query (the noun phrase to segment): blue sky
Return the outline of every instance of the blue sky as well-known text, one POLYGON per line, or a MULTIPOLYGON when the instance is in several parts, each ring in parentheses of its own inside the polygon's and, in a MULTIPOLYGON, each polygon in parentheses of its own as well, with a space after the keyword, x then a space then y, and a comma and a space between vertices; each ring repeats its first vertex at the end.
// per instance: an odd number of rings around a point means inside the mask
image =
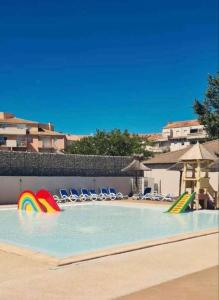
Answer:
POLYGON ((162 0, 151 1, 141 0, 112 0, 108 1, 100 0, 85 1, 73 0, 53 0, 23 1, 1 0, 0 5, 0 111, 8 111, 27 119, 54 123, 57 130, 79 134, 92 133, 98 128, 109 130, 113 128, 127 129, 131 132, 159 132, 161 127, 170 121, 194 118, 192 103, 195 98, 202 98, 207 85, 207 74, 216 74, 217 58, 217 25, 218 13, 217 0, 186 0, 182 1, 162 0))

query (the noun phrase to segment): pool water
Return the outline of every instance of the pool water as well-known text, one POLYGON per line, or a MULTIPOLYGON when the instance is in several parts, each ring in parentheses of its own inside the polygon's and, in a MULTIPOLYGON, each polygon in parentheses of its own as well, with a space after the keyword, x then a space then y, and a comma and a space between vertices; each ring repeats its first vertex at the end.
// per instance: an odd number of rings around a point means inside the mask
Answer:
POLYGON ((15 209, 5 210, 0 210, 0 242, 4 242, 28 248, 61 258, 72 255, 98 250, 145 240, 153 240, 176 235, 182 233, 188 233, 195 232, 212 228, 218 228, 218 211, 200 211, 181 214, 175 214, 163 213, 168 209, 165 207, 143 206, 145 207, 108 204, 92 203, 90 204, 80 204, 69 207, 65 207, 61 213, 51 214, 30 213, 20 212, 15 209))

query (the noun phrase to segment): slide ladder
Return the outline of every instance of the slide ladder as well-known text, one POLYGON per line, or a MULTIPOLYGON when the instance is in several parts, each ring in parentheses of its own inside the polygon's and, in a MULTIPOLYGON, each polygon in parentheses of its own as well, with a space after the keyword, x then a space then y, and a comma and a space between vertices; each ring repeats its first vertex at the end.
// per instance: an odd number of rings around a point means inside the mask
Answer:
POLYGON ((195 192, 194 192, 191 194, 189 194, 185 192, 178 198, 168 210, 167 212, 174 213, 181 213, 185 212, 185 211, 189 205, 195 197, 195 192))

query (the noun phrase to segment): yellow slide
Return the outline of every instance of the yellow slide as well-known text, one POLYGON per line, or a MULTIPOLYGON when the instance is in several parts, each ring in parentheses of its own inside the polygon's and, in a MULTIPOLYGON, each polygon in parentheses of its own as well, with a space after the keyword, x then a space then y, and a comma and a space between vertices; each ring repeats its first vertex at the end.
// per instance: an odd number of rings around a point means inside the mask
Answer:
POLYGON ((191 194, 185 193, 183 193, 173 204, 168 210, 167 212, 173 213, 177 213, 176 214, 185 212, 186 208, 187 208, 194 198, 195 196, 195 192, 191 194))

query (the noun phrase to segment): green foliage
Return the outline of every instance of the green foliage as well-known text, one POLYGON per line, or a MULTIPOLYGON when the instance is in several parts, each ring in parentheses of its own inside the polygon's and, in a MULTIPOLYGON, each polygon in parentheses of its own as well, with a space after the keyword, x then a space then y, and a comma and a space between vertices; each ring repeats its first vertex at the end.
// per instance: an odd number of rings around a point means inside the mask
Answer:
POLYGON ((97 130, 95 136, 83 137, 80 141, 76 141, 67 147, 66 152, 74 154, 95 155, 100 155, 123 156, 130 156, 134 154, 142 154, 146 157, 152 156, 152 153, 144 149, 147 143, 143 143, 142 139, 136 135, 130 135, 126 129, 123 133, 119 129, 115 129, 110 132, 100 131, 102 130, 97 130))
POLYGON ((214 77, 210 75, 209 74, 208 81, 208 88, 206 92, 205 97, 202 103, 197 100, 194 101, 194 109, 197 114, 198 114, 200 122, 204 125, 208 135, 209 139, 215 139, 219 138, 219 73, 214 77))

